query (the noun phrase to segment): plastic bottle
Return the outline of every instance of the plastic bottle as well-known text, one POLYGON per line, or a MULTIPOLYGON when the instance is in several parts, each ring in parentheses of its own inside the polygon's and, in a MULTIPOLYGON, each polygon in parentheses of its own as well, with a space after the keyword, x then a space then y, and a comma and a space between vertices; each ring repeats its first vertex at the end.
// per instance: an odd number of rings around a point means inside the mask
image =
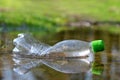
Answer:
POLYGON ((52 46, 50 46, 48 45, 37 41, 33 38, 26 34, 20 34, 18 35, 19 37, 15 39, 14 40, 15 48, 13 49, 14 55, 14 61, 19 64, 21 61, 20 57, 21 58, 27 59, 31 59, 31 61, 36 59, 36 62, 31 62, 33 63, 28 65, 24 65, 24 63, 22 66, 15 68, 16 71, 25 70, 21 72, 26 72, 28 70, 32 68, 32 64, 34 67, 42 63, 58 71, 65 73, 77 73, 89 71, 91 70, 92 63, 94 60, 94 53, 105 50, 104 49, 104 44, 102 40, 96 40, 91 42, 87 42, 78 40, 66 40, 59 42, 56 44, 52 46), (28 67, 29 66, 31 67, 28 67))

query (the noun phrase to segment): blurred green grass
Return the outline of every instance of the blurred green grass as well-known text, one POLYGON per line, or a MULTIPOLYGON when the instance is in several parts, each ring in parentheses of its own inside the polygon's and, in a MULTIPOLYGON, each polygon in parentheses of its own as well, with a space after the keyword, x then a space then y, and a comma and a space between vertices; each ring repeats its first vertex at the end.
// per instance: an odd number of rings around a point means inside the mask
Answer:
POLYGON ((39 27, 37 26, 42 27, 42 29, 46 30, 49 28, 53 31, 54 29, 60 25, 61 25, 67 22, 67 16, 70 15, 78 15, 80 16, 93 18, 100 21, 112 20, 113 21, 119 21, 120 19, 120 15, 119 17, 120 11, 120 4, 119 6, 120 0, 84 0, 0 0, 0 23, 4 23, 9 26, 16 26, 25 25, 23 24, 30 26, 39 27))
POLYGON ((0 0, 0 8, 3 9, 3 13, 1 10, 1 16, 2 14, 7 16, 8 17, 13 18, 17 18, 15 17, 21 18, 21 16, 24 18, 28 18, 34 16, 34 17, 38 16, 36 17, 42 16, 46 14, 56 15, 67 14, 65 15, 70 14, 76 14, 84 16, 84 15, 88 16, 92 16, 102 20, 110 20, 108 19, 120 20, 119 13, 120 15, 120 4, 119 6, 120 0, 88 0, 90 1, 86 0, 0 0))

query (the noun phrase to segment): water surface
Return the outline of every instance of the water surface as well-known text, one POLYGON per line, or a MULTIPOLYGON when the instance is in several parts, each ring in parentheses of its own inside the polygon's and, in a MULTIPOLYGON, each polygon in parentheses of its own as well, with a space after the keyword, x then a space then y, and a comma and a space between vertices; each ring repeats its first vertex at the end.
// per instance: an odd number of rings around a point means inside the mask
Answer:
POLYGON ((70 39, 74 39, 87 41, 91 41, 97 39, 103 39, 105 42, 105 51, 101 52, 100 52, 97 54, 95 54, 95 61, 98 65, 97 67, 102 67, 103 71, 104 72, 100 75, 96 75, 89 73, 70 74, 67 74, 56 71, 44 65, 40 66, 38 66, 34 68, 30 71, 27 73, 23 75, 20 75, 13 71, 13 67, 14 63, 12 60, 12 50, 14 46, 12 42, 14 38, 18 37, 17 36, 17 33, 11 32, 1 32, 0 35, 0 80, 119 80, 120 78, 120 41, 120 34, 116 34, 107 32, 106 31, 94 30, 90 28, 78 28, 78 29, 63 31, 60 32, 55 34, 42 36, 42 37, 38 35, 41 33, 37 32, 33 36, 37 39, 43 42, 48 44, 53 45, 58 42, 63 40, 70 39), (98 64, 103 64, 103 66, 99 66, 100 65, 98 64))

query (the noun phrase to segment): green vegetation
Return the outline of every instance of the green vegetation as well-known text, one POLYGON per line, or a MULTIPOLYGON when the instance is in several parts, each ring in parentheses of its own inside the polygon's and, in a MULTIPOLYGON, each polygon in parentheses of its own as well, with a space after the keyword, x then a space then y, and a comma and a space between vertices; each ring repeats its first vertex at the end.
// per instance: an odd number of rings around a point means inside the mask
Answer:
POLYGON ((96 28, 98 31, 98 29, 103 31, 107 31, 114 34, 120 34, 120 27, 110 26, 105 26, 96 28))
POLYGON ((39 27, 39 29, 37 30, 49 31, 47 32, 51 31, 51 32, 56 30, 56 27, 58 31, 62 29, 62 28, 59 27, 64 25, 68 20, 69 22, 69 16, 76 15, 81 16, 86 18, 90 18, 101 21, 110 20, 115 21, 119 21, 120 19, 120 15, 119 17, 120 11, 120 4, 119 6, 120 0, 84 0, 0 0, 0 24, 4 24, 3 23, 10 27, 12 26, 16 27, 24 25, 26 25, 32 28, 39 27), (57 28, 58 27, 60 28, 57 28))

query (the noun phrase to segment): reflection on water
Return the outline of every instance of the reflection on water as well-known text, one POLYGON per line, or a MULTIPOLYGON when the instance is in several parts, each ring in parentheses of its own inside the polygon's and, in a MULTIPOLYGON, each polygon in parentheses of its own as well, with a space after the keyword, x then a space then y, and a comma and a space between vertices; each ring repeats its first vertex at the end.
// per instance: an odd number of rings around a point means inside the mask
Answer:
POLYGON ((23 75, 22 76, 16 73, 12 70, 13 65, 11 64, 13 64, 12 60, 12 56, 10 54, 6 54, 5 52, 5 55, 1 55, 0 60, 0 62, 3 62, 1 63, 0 64, 0 80, 36 80, 36 78, 34 77, 32 72, 28 72, 27 74, 23 75))
MULTIPOLYGON (((87 41, 91 41, 97 39, 103 39, 105 42, 105 50, 104 52, 100 52, 100 54, 96 54, 95 61, 96 63, 100 63, 104 64, 103 69, 104 69, 103 74, 99 75, 93 75, 92 73, 88 72, 88 73, 70 74, 66 74, 58 72, 50 68, 43 65, 40 67, 33 68, 30 72, 24 75, 20 75, 16 73, 12 70, 13 66, 13 63, 11 53, 13 52, 11 52, 13 48, 12 41, 17 35, 13 34, 5 33, 0 33, 0 80, 119 80, 120 76, 120 54, 119 56, 120 50, 120 34, 115 34, 104 31, 100 31, 98 30, 94 31, 90 28, 84 29, 85 28, 80 28, 80 29, 65 31, 57 33, 56 35, 52 35, 49 40, 45 38, 43 38, 45 42, 46 43, 50 44, 54 44, 62 40, 69 39, 75 39, 87 41)), ((34 34, 38 37, 38 38, 41 37, 36 35, 38 34, 34 34)), ((99 67, 98 65, 97 67, 99 67)))

